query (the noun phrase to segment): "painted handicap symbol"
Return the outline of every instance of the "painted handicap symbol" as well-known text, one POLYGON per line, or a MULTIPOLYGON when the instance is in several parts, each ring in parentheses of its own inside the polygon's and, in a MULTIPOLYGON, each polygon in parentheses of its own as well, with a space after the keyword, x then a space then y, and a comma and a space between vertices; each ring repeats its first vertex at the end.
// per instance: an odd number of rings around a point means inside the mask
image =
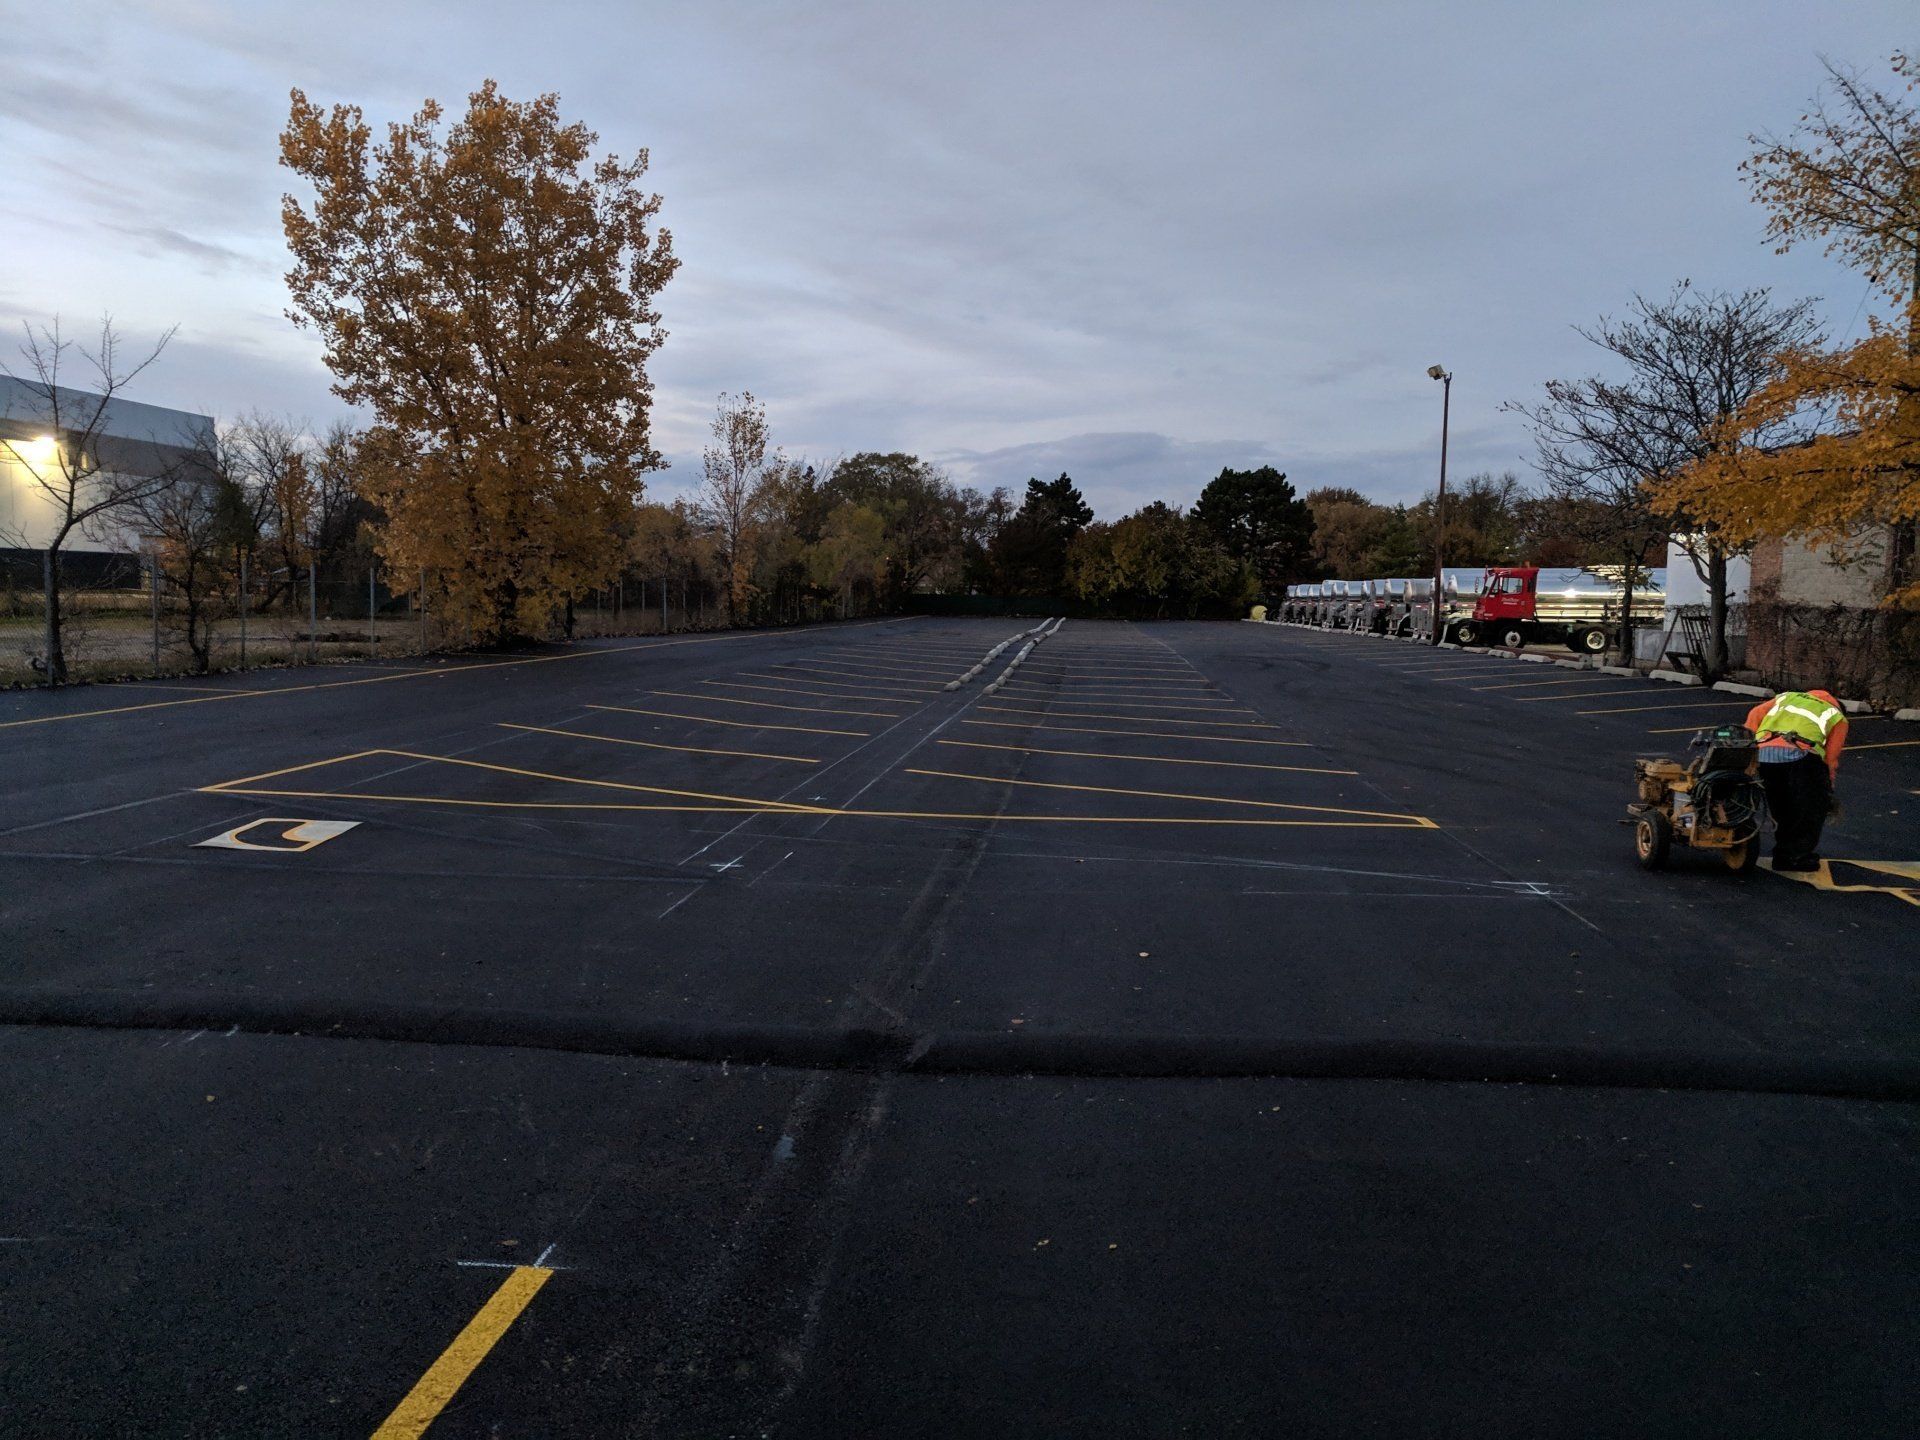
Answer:
POLYGON ((313 820, 279 817, 271 817, 251 821, 194 844, 196 848, 213 848, 268 853, 293 854, 303 853, 358 826, 362 822, 313 820))

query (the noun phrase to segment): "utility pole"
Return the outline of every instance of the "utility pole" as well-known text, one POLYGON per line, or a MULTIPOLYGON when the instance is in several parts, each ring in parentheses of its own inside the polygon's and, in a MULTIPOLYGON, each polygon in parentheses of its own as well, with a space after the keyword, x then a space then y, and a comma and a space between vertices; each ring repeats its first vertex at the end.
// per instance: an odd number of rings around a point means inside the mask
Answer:
POLYGON ((1444 566, 1444 533, 1451 374, 1439 364, 1428 367, 1428 376, 1443 383, 1443 426, 1438 489, 1435 508, 1434 577, 1430 645, 1438 646, 1443 636, 1444 566))
POLYGON ((309 576, 309 663, 317 663, 317 568, 311 560, 308 566, 309 576))

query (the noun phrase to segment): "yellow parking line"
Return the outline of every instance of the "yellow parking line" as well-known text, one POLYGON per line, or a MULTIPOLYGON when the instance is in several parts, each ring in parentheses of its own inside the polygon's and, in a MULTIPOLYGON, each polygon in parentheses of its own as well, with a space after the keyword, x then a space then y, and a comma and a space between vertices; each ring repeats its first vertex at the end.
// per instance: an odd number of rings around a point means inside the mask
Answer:
POLYGON ((1226 743, 1294 748, 1317 748, 1310 742, 1269 740, 1241 737, 1225 737, 1206 735, 1181 736, 1162 732, 1140 732, 1093 727, 1056 726, 1024 722, 1020 723, 965 719, 962 724, 1029 731, 1044 731, 1180 740, 1185 743, 1226 743))
POLYGON ((796 672, 796 678, 803 678, 861 680, 878 687, 922 694, 937 693, 941 688, 940 684, 920 683, 916 680, 899 679, 843 668, 795 663, 770 664, 770 669, 785 672, 796 672))
POLYGON ((298 764, 226 782, 221 782, 201 788, 207 792, 216 792, 234 786, 249 784, 331 764, 344 763, 357 759, 387 753, 381 750, 365 750, 298 764))
POLYGON ((773 702, 762 702, 726 697, 719 697, 692 692, 650 690, 644 693, 679 698, 692 698, 711 703, 721 703, 754 708, 769 708, 786 711, 880 718, 896 718, 884 712, 838 710, 828 707, 815 707, 800 705, 784 705, 773 702))
POLYGON ((1208 795, 1034 781, 916 768, 909 768, 902 773, 1012 786, 1147 798, 1160 798, 1257 808, 1351 816, 1403 822, 1410 828, 1439 828, 1433 821, 1421 816, 1399 813, 1233 798, 1208 795))
POLYGON ((937 745, 1018 753, 1150 763, 1192 765, 1212 767, 1344 776, 1358 775, 1352 770, 1158 756, 1146 756, 982 743, 953 740, 938 740, 937 745))
POLYGON ((1050 675, 1065 680, 1077 680, 1086 682, 1128 680, 1140 680, 1152 682, 1167 682, 1182 678, 1186 672, 1173 670, 1159 671, 1128 671, 1095 669, 1091 670, 1049 665, 1029 660, 1024 667, 1036 674, 1050 675))
MULTIPOLYGON (((816 813, 819 807, 744 797, 565 775, 487 762, 394 749, 379 749, 361 753, 365 756, 383 755, 562 783, 628 792, 760 807, 800 813, 816 813)), ((233 791, 246 780, 201 788, 207 792, 233 791)), ((323 761, 298 769, 339 762, 323 761)))
MULTIPOLYGON (((1585 685, 1595 683, 1594 677, 1590 674, 1585 676, 1545 680, 1536 680, 1515 682, 1510 681, 1495 685, 1476 685, 1471 688, 1475 691, 1493 691, 1523 688, 1544 688, 1574 685, 1585 685)), ((1467 679, 1484 679, 1484 674, 1456 678, 1467 679)))
POLYGON ((635 707, 599 704, 589 704, 584 707, 590 709, 676 719, 720 726, 835 736, 868 737, 873 732, 859 732, 846 730, 786 725, 769 722, 742 722, 707 716, 682 714, 635 707))
POLYGON ((879 692, 909 688, 888 685, 884 681, 876 685, 865 682, 857 685, 826 676, 804 675, 798 677, 774 673, 742 671, 735 674, 747 679, 779 681, 788 686, 797 678, 810 685, 831 687, 837 691, 848 691, 857 696, 868 697, 900 704, 916 705, 924 702, 918 697, 926 692, 914 686, 910 695, 887 695, 879 692))
MULTIPOLYGON (((522 810, 745 815, 773 814, 791 815, 797 812, 764 804, 740 805, 663 804, 577 801, 549 802, 478 800, 427 795, 404 795, 348 791, 311 791, 249 787, 220 792, 233 795, 267 798, 305 798, 423 805, 522 810)), ((840 812, 812 809, 804 813, 832 815, 840 812)))
POLYGON ((952 666, 912 666, 877 663, 863 660, 821 657, 792 662, 783 662, 779 668, 832 668, 870 675, 874 678, 897 678, 905 681, 928 682, 944 679, 953 673, 952 666))
MULTIPOLYGON (((843 818, 1084 824, 1110 824, 1327 828, 1426 828, 1396 822, 1277 819, 1273 818, 1026 815, 997 812, 965 812, 820 809, 808 812, 829 819, 843 818)), ((760 814, 791 815, 793 811, 759 806, 712 806, 592 802, 536 802, 488 801, 352 792, 246 789, 226 793, 271 798, 349 799, 392 803, 518 810, 711 814, 751 816, 760 814)))
POLYGON ((1156 723, 1166 725, 1201 726, 1232 728, 1282 728, 1265 722, 1252 721, 1236 722, 1216 721, 1212 722, 1174 718, 1143 717, 1135 715, 1121 715, 1102 712, 1061 712, 1048 709, 1038 710, 1028 708, 981 704, 978 709, 998 713, 1034 714, 1059 718, 1104 718, 1125 720, 1137 723, 1156 723))
POLYGON ((628 738, 604 736, 564 729, 497 722, 501 727, 512 730, 547 734, 680 753, 763 759, 809 764, 819 764, 817 759, 779 754, 672 745, 628 738))
MULTIPOLYGON (((1106 698, 1083 701, 1075 701, 1053 696, 1051 700, 1052 705, 1116 704, 1128 709, 1144 708, 1209 713, 1220 713, 1223 708, 1237 709, 1249 714, 1259 713, 1232 701, 1219 702, 1203 705, 1179 704, 1164 704, 1151 701, 1135 702, 1106 698)), ((1014 696, 1009 698, 1019 699, 1028 697, 1014 696)))
POLYGON ((1858 750, 1920 746, 1920 739, 1909 740, 1870 742, 1859 744, 1850 743, 1846 745, 1845 752, 1849 753, 1858 750))
POLYGON ((1539 696, 1514 697, 1517 703, 1555 702, 1564 700, 1648 693, 1643 684, 1624 687, 1616 687, 1539 696))
POLYGON ((805 695, 820 698, 866 698, 872 703, 881 703, 907 707, 908 711, 923 702, 902 698, 873 695, 850 694, 839 692, 809 689, 795 686, 771 686, 703 679, 699 683, 720 688, 732 688, 745 689, 760 693, 780 693, 790 695, 805 695))
POLYGON ((373 1440, 413 1440, 423 1434, 555 1271, 539 1266, 517 1266, 373 1434, 373 1440))
POLYGON ((1745 700, 1736 698, 1717 702, 1680 702, 1660 705, 1584 710, 1573 713, 1580 715, 1598 715, 1640 713, 1655 711, 1694 708, 1722 708, 1729 706, 1750 707, 1745 700))
POLYGON ((1044 681, 1012 680, 1004 688, 1008 691, 1022 691, 1063 698, 1114 699, 1136 696, 1160 700, 1203 700, 1217 696, 1222 703, 1233 703, 1231 698, 1216 688, 1203 686, 1179 690, 1139 687, 1086 687, 1055 684, 1044 681))

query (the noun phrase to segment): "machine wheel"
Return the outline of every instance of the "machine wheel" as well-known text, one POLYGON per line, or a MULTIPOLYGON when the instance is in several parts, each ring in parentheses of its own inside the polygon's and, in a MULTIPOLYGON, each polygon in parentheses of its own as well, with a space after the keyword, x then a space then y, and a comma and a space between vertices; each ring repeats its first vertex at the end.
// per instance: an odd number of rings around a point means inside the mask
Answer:
POLYGON ((1608 631, 1604 627, 1590 626, 1575 633, 1574 648, 1579 651, 1591 655, 1601 654, 1607 649, 1610 638, 1608 631))
POLYGON ((1730 848, 1724 852, 1724 861, 1728 868, 1738 874, 1748 874, 1756 869, 1760 857, 1761 839, 1757 837, 1730 848))
POLYGON ((1478 644, 1480 637, 1477 625, 1471 622, 1461 622, 1450 627, 1451 638, 1457 644, 1464 646, 1478 644))
POLYGON ((1503 630, 1501 637, 1501 643, 1504 648, 1515 650, 1523 649, 1527 643, 1527 636, 1521 628, 1514 626, 1503 630))
POLYGON ((1636 857, 1642 869, 1657 870, 1664 867, 1669 855, 1672 838, 1671 825, 1662 813, 1649 811, 1640 815, 1636 821, 1634 834, 1636 857))

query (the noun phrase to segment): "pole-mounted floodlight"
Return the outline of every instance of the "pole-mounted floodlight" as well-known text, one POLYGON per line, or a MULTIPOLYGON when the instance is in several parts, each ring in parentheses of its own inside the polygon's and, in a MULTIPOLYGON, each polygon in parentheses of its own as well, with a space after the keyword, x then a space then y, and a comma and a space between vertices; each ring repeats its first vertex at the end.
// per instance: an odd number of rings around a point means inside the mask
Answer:
POLYGON ((1451 375, 1442 365, 1434 364, 1426 370, 1429 377, 1443 383, 1443 424, 1439 479, 1435 511, 1435 539, 1434 584, 1432 602, 1432 622, 1430 644, 1437 647, 1443 636, 1442 612, 1444 559, 1443 552, 1444 523, 1451 375))

